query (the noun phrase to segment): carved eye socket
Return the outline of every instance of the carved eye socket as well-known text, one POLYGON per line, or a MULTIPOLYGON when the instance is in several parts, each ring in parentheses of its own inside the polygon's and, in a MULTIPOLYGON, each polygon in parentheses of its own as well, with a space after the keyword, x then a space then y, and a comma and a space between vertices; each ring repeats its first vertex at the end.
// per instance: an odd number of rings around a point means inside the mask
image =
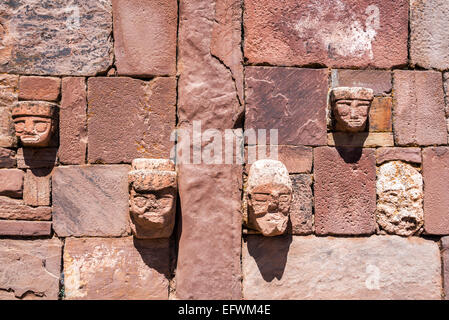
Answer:
POLYGON ((338 103, 337 106, 337 111, 340 115, 341 116, 345 116, 349 114, 350 107, 345 103, 338 103))
POLYGON ((259 193, 255 193, 254 195, 254 199, 257 201, 264 202, 269 200, 270 196, 267 194, 259 193))
POLYGON ((288 202, 290 200, 290 196, 287 194, 281 194, 279 197, 279 201, 282 202, 288 202))
POLYGON ((137 207, 141 208, 145 207, 147 203, 147 199, 143 197, 139 196, 133 199, 134 203, 137 207))
POLYGON ((419 190, 415 189, 410 189, 408 193, 409 193, 411 199, 414 200, 418 200, 420 196, 420 194, 419 190))
POLYGON ((16 122, 15 125, 15 131, 19 133, 23 132, 25 129, 25 123, 23 122, 16 122))
POLYGON ((36 131, 41 133, 46 131, 48 127, 48 123, 44 122, 37 122, 36 124, 35 122, 35 127, 36 131))

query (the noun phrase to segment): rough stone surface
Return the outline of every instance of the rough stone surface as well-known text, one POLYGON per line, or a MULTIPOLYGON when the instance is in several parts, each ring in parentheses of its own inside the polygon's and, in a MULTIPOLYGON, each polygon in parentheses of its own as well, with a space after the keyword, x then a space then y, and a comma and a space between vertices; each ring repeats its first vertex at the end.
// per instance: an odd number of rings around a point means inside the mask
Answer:
POLYGON ((77 0, 71 2, 46 0, 16 0, 18 1, 1 2, 0 7, 2 14, 0 30, 0 72, 42 75, 95 75, 100 72, 105 72, 113 62, 112 31, 112 9, 110 0, 99 1, 77 0))
POLYGON ((241 46, 241 0, 186 0, 180 2, 179 12, 180 16, 178 49, 179 96, 178 109, 179 124, 182 128, 191 126, 194 120, 201 121, 202 127, 206 129, 212 128, 220 130, 233 128, 238 126, 243 114, 243 74, 241 46))
POLYGON ((157 78, 148 82, 124 77, 116 78, 100 78, 89 78, 88 83, 88 139, 89 143, 88 154, 88 163, 130 163, 135 158, 169 158, 170 153, 173 143, 169 138, 176 125, 176 78, 157 78))
POLYGON ((362 147, 366 148, 383 147, 390 147, 394 146, 394 140, 393 133, 389 132, 368 132, 354 133, 338 132, 328 133, 328 146, 351 147, 362 147))
POLYGON ((247 241, 243 244, 242 262, 243 276, 243 291, 244 299, 355 299, 441 299, 441 263, 438 245, 434 242, 418 238, 403 238, 396 236, 373 236, 368 238, 296 237, 284 237, 268 238, 254 235, 247 237, 247 241))
POLYGON ((242 231, 241 224, 241 187, 242 167, 234 165, 180 165, 178 172, 178 181, 181 211, 181 217, 182 231, 179 242, 178 256, 176 274, 176 299, 241 299, 241 287, 240 248, 242 231))
POLYGON ((9 299, 48 299, 57 300, 59 292, 59 283, 61 263, 62 245, 60 240, 55 238, 50 240, 14 240, 0 239, 0 300, 9 299))
POLYGON ((393 122, 395 141, 397 145, 423 145, 446 144, 448 142, 444 108, 444 96, 442 80, 442 76, 440 72, 430 71, 416 71, 396 70, 394 73, 394 99, 393 122))
POLYGON ((319 0, 312 2, 305 0, 288 0, 280 2, 269 0, 245 0, 245 14, 244 18, 245 38, 245 56, 250 63, 268 63, 274 65, 303 66, 313 64, 322 64, 335 67, 366 67, 389 68, 407 63, 408 18, 409 0, 387 1, 351 0, 346 1, 332 0, 319 0))
POLYGON ((22 169, 35 168, 50 168, 54 167, 57 163, 57 156, 58 148, 19 148, 16 156, 17 160, 17 164, 18 168, 22 169))
POLYGON ((320 235, 355 235, 372 234, 375 230, 376 188, 376 167, 374 150, 370 149, 350 148, 337 148, 322 147, 314 149, 314 167, 315 225, 316 233, 320 235))
POLYGON ((388 161, 396 160, 400 160, 406 162, 421 164, 422 160, 421 153, 421 149, 413 147, 409 148, 389 147, 384 147, 376 149, 376 161, 378 165, 388 161))
POLYGON ((15 159, 16 152, 13 150, 8 149, 0 147, 0 168, 11 168, 16 166, 16 157, 15 159))
POLYGON ((21 198, 23 193, 24 171, 17 169, 5 169, 0 171, 0 182, 1 180, 0 189, 0 195, 16 198, 21 198))
POLYGON ((377 173, 377 202, 376 219, 379 226, 388 233, 406 236, 410 236, 417 232, 423 225, 423 181, 421 173, 409 164, 404 163, 400 161, 391 161, 380 166, 377 173))
POLYGON ((28 169, 25 175, 24 182, 23 199, 26 205, 35 206, 47 206, 51 205, 50 197, 51 189, 51 169, 45 168, 41 168, 39 169, 28 169))
POLYGON ((312 175, 306 174, 294 174, 290 176, 292 183, 293 192, 292 193, 293 197, 290 210, 291 233, 294 235, 305 235, 313 233, 313 204, 312 181, 312 175))
POLYGON ((393 102, 391 97, 375 97, 371 105, 369 117, 369 132, 392 132, 392 110, 393 102))
MULTIPOLYGON (((245 129, 278 129, 278 145, 308 145, 313 146, 326 144, 326 113, 328 85, 328 75, 326 69, 308 69, 261 67, 246 67, 246 108, 245 129)), ((267 143, 270 143, 269 134, 268 130, 267 135, 267 143)))
POLYGON ((128 212, 128 203, 129 199, 128 188, 128 176, 129 166, 123 165, 110 166, 102 165, 93 166, 59 167, 54 170, 52 181, 53 219, 55 231, 59 237, 75 236, 80 237, 84 236, 111 237, 122 236, 129 233, 128 212))
POLYGON ((423 177, 425 185, 424 194, 424 228, 426 233, 440 235, 449 235, 449 199, 447 190, 449 190, 449 147, 437 147, 435 148, 427 148, 423 149, 423 177))
POLYGON ((176 71, 177 16, 177 0, 112 0, 114 31, 114 47, 117 70, 119 75, 142 76, 175 75, 176 71))
POLYGON ((372 70, 360 70, 340 69, 336 69, 331 72, 332 86, 333 88, 340 87, 360 87, 369 88, 373 90, 375 96, 381 96, 390 93, 392 89, 392 77, 390 71, 372 70))
POLYGON ((51 229, 52 223, 47 221, 30 221, 8 220, 0 220, 0 236, 18 236, 23 237, 28 236, 47 236, 51 235, 51 229))
POLYGON ((83 238, 79 239, 71 238, 66 239, 64 250, 64 274, 65 298, 71 300, 78 299, 103 300, 168 299, 169 251, 169 240, 135 240, 131 237, 125 238, 83 238))
POLYGON ((60 135, 60 145, 58 155, 62 164, 84 164, 86 155, 87 145, 87 96, 85 79, 80 77, 71 77, 62 79, 62 95, 59 120, 60 135))
POLYGON ((21 76, 19 82, 19 99, 26 100, 34 100, 55 101, 59 98, 61 83, 61 78, 50 77, 30 76, 21 76))
MULTIPOLYGON (((18 100, 18 85, 19 77, 15 75, 0 74, 0 147, 15 147, 17 143, 17 140, 14 133, 14 126, 12 120, 11 111, 12 107, 18 100)), ((2 52, 1 45, 1 39, 0 42, 0 64, 1 62, 1 56, 2 52)), ((0 34, 1 36, 2 25, 0 19, 0 34)))
POLYGON ((442 245, 442 251, 441 251, 443 266, 443 284, 444 290, 445 300, 449 300, 449 237, 445 237, 441 239, 442 245))
POLYGON ((410 0, 410 55, 411 63, 427 69, 433 68, 443 70, 449 68, 449 23, 447 18, 449 14, 449 3, 444 0, 410 0))
POLYGON ((311 147, 299 146, 286 146, 280 145, 278 146, 266 145, 260 146, 248 146, 246 149, 246 164, 245 169, 248 173, 251 165, 255 161, 263 159, 272 159, 281 161, 286 167, 290 174, 295 173, 310 173, 312 168, 313 158, 313 151, 311 147), (274 150, 277 146, 277 157, 274 150), (264 149, 265 150, 264 154, 259 155, 259 152, 263 153, 264 149), (270 151, 273 150, 273 153, 270 151))
POLYGON ((31 207, 24 204, 23 200, 17 199, 13 199, 6 197, 0 196, 0 219, 21 220, 51 220, 51 214, 52 212, 51 207, 39 206, 41 207, 31 207))

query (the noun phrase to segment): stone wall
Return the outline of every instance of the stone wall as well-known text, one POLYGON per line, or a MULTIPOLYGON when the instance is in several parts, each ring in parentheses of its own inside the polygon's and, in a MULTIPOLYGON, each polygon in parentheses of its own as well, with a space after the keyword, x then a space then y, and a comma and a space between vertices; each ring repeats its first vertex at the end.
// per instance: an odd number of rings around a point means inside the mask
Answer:
MULTIPOLYGON (((0 3, 0 299, 447 299, 449 295, 449 33, 449 2, 445 0, 316 0, 17 0, 0 3), (129 173, 136 158, 171 159, 176 162, 178 190, 174 231, 169 238, 138 239, 130 222, 129 173), (287 230, 284 235, 266 236, 252 227, 249 220, 248 185, 251 152, 258 154, 258 159, 277 158, 285 165, 291 180, 292 199, 287 230), (173 130, 194 133, 186 145, 194 159, 197 148, 194 131, 199 122, 203 133, 213 131, 214 140, 233 128, 232 139, 258 129, 277 130, 277 140, 244 140, 241 147, 243 162, 224 163, 202 161, 177 163, 180 138, 173 130), (372 90, 373 96, 365 129, 359 132, 336 131, 331 92, 340 87, 361 87, 372 90), (14 122, 23 110, 42 110, 46 105, 55 110, 52 139, 44 145, 28 145, 14 122), (258 153, 267 146, 277 147, 277 155, 258 153), (17 112, 15 105, 29 106, 17 112)), ((209 151, 212 139, 199 137, 199 147, 209 151)))

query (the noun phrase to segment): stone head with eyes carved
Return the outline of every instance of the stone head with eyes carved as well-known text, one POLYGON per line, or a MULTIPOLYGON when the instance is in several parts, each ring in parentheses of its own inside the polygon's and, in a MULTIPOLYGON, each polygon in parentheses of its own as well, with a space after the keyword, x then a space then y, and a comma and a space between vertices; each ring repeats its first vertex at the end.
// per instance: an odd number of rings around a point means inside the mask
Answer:
POLYGON ((19 102, 12 108, 12 114, 16 135, 20 140, 23 146, 28 147, 45 147, 49 145, 57 126, 56 115, 57 105, 48 102, 38 101, 22 101, 24 102, 19 102))
POLYGON ((365 131, 370 107, 374 97, 372 89, 357 87, 340 87, 332 89, 331 96, 332 113, 335 121, 335 130, 342 132, 360 132, 365 131))
POLYGON ((177 186, 177 177, 173 161, 162 159, 134 159, 132 163, 132 170, 129 174, 130 198, 130 212, 131 228, 133 233, 136 238, 141 239, 168 238, 172 233, 175 221, 177 186))
POLYGON ((279 161, 266 159, 254 162, 251 166, 248 177, 248 204, 249 208, 248 217, 248 226, 259 231, 265 236, 276 236, 285 233, 288 224, 290 208, 292 199, 292 183, 285 165, 279 161))
POLYGON ((423 224, 423 181, 422 176, 415 168, 408 164, 400 161, 393 161, 383 164, 378 168, 377 179, 377 194, 378 198, 376 216, 377 222, 382 229, 389 233, 405 236, 410 236, 420 229, 423 224))

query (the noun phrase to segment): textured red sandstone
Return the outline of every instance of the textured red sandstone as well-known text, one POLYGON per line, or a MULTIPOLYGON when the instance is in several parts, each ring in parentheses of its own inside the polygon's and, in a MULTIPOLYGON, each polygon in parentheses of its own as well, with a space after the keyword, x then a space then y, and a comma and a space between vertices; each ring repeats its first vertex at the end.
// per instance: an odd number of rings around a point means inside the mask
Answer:
POLYGON ((442 251, 443 273, 443 284, 445 297, 445 300, 449 300, 449 237, 445 237, 441 239, 442 245, 442 251))
POLYGON ((51 176, 51 169, 45 168, 41 168, 39 169, 28 169, 25 176, 24 181, 23 198, 25 205, 38 206, 48 206, 52 203, 50 202, 51 184, 50 180, 51 176))
POLYGON ((384 147, 376 149, 376 160, 377 164, 381 164, 388 161, 399 160, 407 162, 416 163, 422 163, 421 153, 421 149, 413 147, 409 148, 387 147, 384 147))
POLYGON ((369 132, 392 132, 392 107, 393 103, 391 97, 375 97, 372 102, 369 114, 369 132))
POLYGON ((4 169, 0 171, 0 195, 8 196, 15 198, 22 198, 23 189, 24 171, 17 169, 4 169))
POLYGON ((115 54, 117 70, 119 75, 140 76, 148 76, 175 75, 176 71, 177 16, 177 0, 112 0, 115 48, 115 54))
POLYGON ((148 158, 169 158, 170 153, 173 143, 169 138, 176 125, 176 78, 157 78, 148 82, 124 77, 114 78, 99 77, 88 79, 88 139, 89 143, 88 154, 88 163, 130 163, 133 159, 141 157, 148 158))
POLYGON ((379 68, 389 68, 407 63, 408 15, 409 4, 408 0, 389 1, 378 1, 374 3, 369 0, 319 0, 312 2, 305 0, 286 0, 281 2, 269 0, 246 0, 244 21, 245 35, 245 55, 249 63, 268 63, 272 65, 294 66, 299 65, 321 64, 337 67, 364 67, 371 66, 379 68))
MULTIPOLYGON (((328 75, 326 69, 304 69, 272 67, 246 67, 246 107, 245 130, 252 129, 278 129, 278 145, 306 145, 313 146, 326 144, 326 114, 328 87, 328 75)), ((270 142, 270 134, 267 130, 267 143, 270 142)))
POLYGON ((13 150, 8 149, 0 147, 0 168, 10 168, 15 167, 16 163, 15 155, 16 155, 15 151, 13 150))
POLYGON ((390 71, 374 70, 360 70, 340 69, 332 70, 332 87, 361 87, 373 89, 374 95, 382 95, 390 93, 392 89, 392 77, 390 71))
POLYGON ((18 168, 22 169, 33 168, 50 168, 54 167, 57 163, 57 156, 58 148, 20 148, 17 152, 17 164, 18 168))
POLYGON ((448 195, 449 185, 449 147, 437 147, 435 148, 427 148, 423 149, 423 177, 425 186, 424 191, 424 228, 426 233, 440 235, 449 235, 449 199, 448 195))
POLYGON ((71 77, 62 79, 62 95, 59 119, 59 129, 60 145, 58 155, 62 164, 83 164, 85 161, 87 145, 87 96, 85 78, 71 77))
POLYGON ((26 76, 21 76, 19 82, 19 99, 26 100, 34 100, 55 101, 58 99, 60 91, 61 83, 61 79, 53 77, 26 76))
POLYGON ((444 94, 443 89, 442 76, 440 72, 430 71, 416 71, 396 70, 394 73, 394 106, 393 121, 395 141, 397 145, 424 145, 445 144, 448 142, 446 121, 445 120, 444 94))
POLYGON ((51 220, 51 215, 52 211, 51 207, 40 206, 38 207, 31 207, 24 204, 23 200, 19 199, 12 199, 8 197, 0 197, 0 219, 21 220, 51 220))
POLYGON ((315 230, 318 235, 356 235, 371 234, 375 232, 375 219, 374 214, 376 207, 376 163, 373 149, 319 147, 314 150, 314 176, 315 182, 314 186, 315 206, 315 230))
POLYGON ((168 239, 148 240, 136 240, 130 237, 124 238, 66 238, 64 250, 64 276, 65 298, 71 300, 77 299, 104 300, 127 300, 168 299, 168 284, 170 251, 168 239))
MULTIPOLYGON (((18 101, 18 85, 19 77, 15 75, 0 74, 0 147, 15 147, 17 144, 17 140, 15 135, 13 121, 12 123, 11 110, 12 106, 18 101)), ((1 56, 0 57, 0 64, 1 62, 1 56)), ((1 48, 1 42, 0 45, 1 48)))
POLYGON ((27 236, 49 236, 51 233, 51 229, 52 223, 47 221, 38 221, 0 220, 0 236, 18 236, 22 237, 27 236))
POLYGON ((62 249, 62 242, 56 238, 49 240, 16 240, 0 239, 0 300, 11 299, 20 299, 27 300, 42 299, 46 300, 50 299, 54 300, 58 299, 62 249))
POLYGON ((313 233, 313 204, 312 181, 312 175, 304 174, 294 174, 290 176, 292 183, 293 191, 292 196, 293 194, 290 210, 291 232, 294 235, 305 235, 313 233))

